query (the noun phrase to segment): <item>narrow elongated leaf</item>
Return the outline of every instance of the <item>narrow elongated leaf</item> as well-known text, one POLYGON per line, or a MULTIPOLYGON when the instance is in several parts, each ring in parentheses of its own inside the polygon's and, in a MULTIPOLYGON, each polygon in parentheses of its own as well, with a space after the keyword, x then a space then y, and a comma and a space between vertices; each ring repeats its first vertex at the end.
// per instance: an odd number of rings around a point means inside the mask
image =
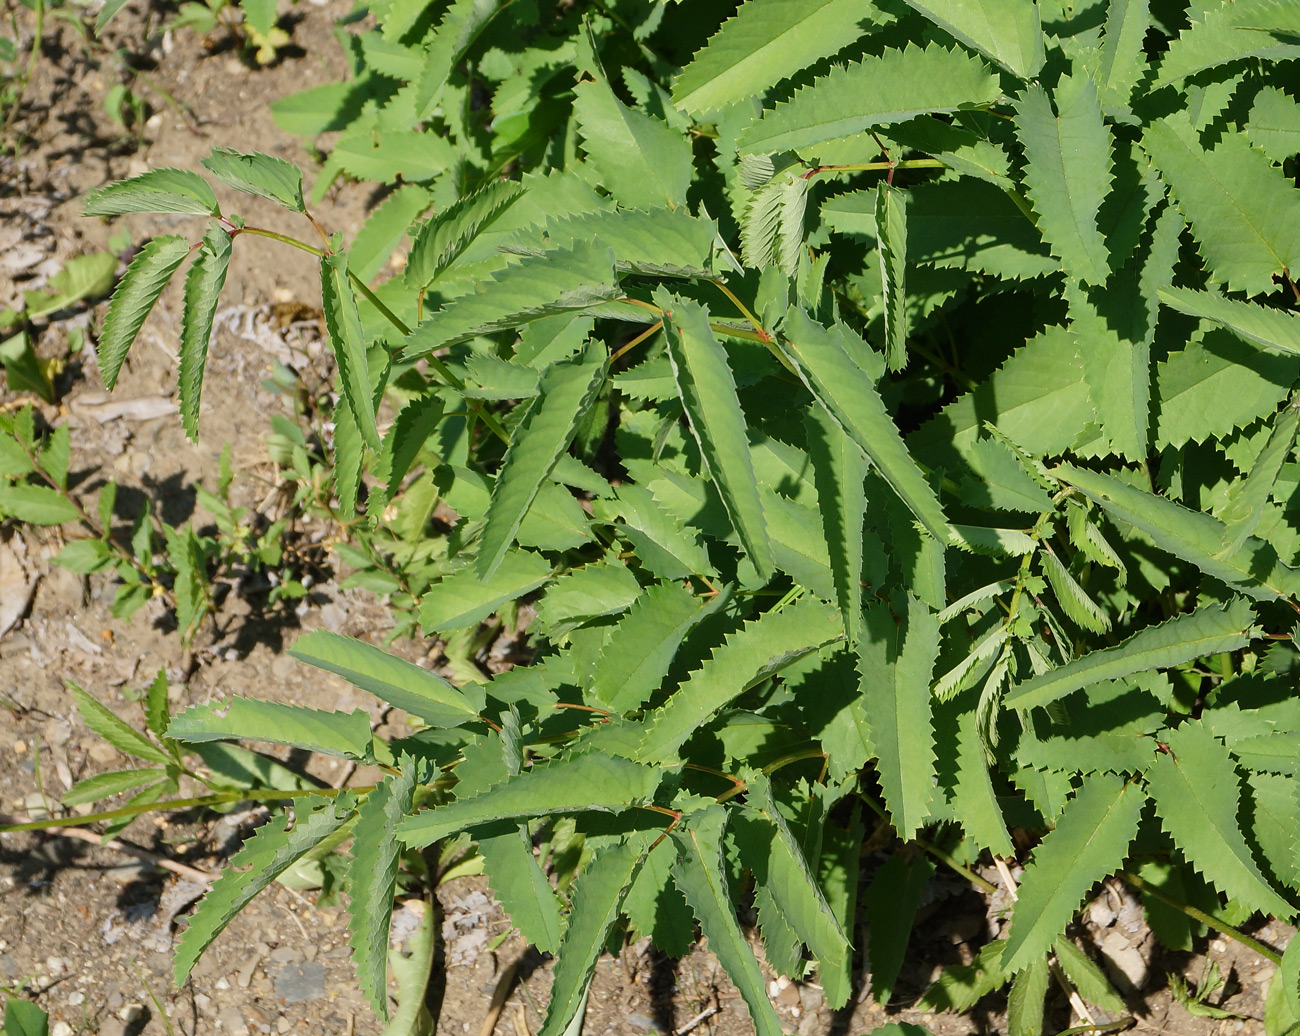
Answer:
POLYGON ((1300 207, 1296 207, 1292 186, 1262 152, 1252 149, 1243 134, 1228 131, 1211 150, 1205 149, 1185 115, 1156 120, 1144 133, 1142 145, 1172 192, 1192 228, 1212 275, 1233 290, 1255 295, 1272 291, 1273 276, 1300 264, 1300 207))
POLYGON ((637 485, 625 485, 618 488, 616 500, 595 502, 592 509, 597 518, 604 520, 621 517, 622 521, 615 524, 620 533, 632 543, 643 566, 662 579, 678 579, 693 575, 714 575, 715 571, 706 548, 697 531, 676 521, 655 500, 649 490, 637 485))
POLYGON ((674 209, 660 206, 647 211, 625 209, 583 212, 548 221, 539 228, 546 245, 534 244, 526 235, 501 246, 503 251, 524 255, 542 254, 547 248, 568 247, 585 240, 598 240, 612 250, 617 272, 656 276, 707 276, 718 231, 716 221, 693 216, 684 208, 674 209))
POLYGON ((672 759, 686 740, 715 713, 742 692, 808 654, 843 637, 838 611, 808 595, 781 610, 765 613, 729 637, 700 668, 694 671, 681 685, 668 702, 644 718, 644 733, 636 750, 636 758, 646 762, 665 762, 672 759))
POLYGON ((470 246, 481 232, 485 230, 520 198, 522 190, 518 182, 508 181, 495 181, 468 195, 463 196, 422 224, 413 238, 404 275, 405 283, 411 287, 423 287, 433 281, 470 246))
POLYGON ((723 854, 723 836, 728 812, 719 805, 710 805, 706 810, 692 816, 670 834, 678 849, 679 856, 672 875, 698 920, 711 952, 717 957, 747 1005, 757 1036, 782 1036, 782 1026, 767 996, 762 973, 738 923, 725 872, 723 854))
POLYGON ((86 197, 83 208, 87 216, 111 216, 132 213, 171 213, 220 216, 220 208, 210 185, 199 175, 191 171, 171 168, 156 169, 126 180, 114 182, 90 192, 86 197))
POLYGON ((559 947, 562 928, 559 899, 535 857, 527 823, 500 822, 482 827, 476 834, 477 846, 494 894, 523 936, 541 952, 555 953, 559 947))
POLYGON ((828 75, 803 88, 748 126, 739 139, 740 154, 759 154, 795 149, 864 131, 872 127, 901 122, 929 112, 949 112, 993 101, 1001 94, 997 78, 981 61, 959 50, 932 45, 923 49, 910 45, 904 50, 888 50, 882 55, 832 69, 828 75))
POLYGON ((347 713, 282 704, 260 699, 233 697, 225 701, 193 706, 174 717, 166 734, 170 738, 191 743, 218 740, 254 740, 289 745, 330 755, 347 757, 363 761, 369 759, 372 741, 368 715, 360 709, 347 713))
POLYGON ((783 353, 791 360, 805 384, 851 439, 866 452, 875 467, 931 535, 943 543, 949 542, 949 525, 933 490, 909 452, 869 376, 844 349, 849 336, 829 331, 806 315, 800 308, 792 307, 786 314, 785 339, 779 343, 783 353))
POLYGON ((1161 548, 1200 568, 1205 574, 1218 579, 1256 599, 1269 600, 1282 596, 1293 596, 1300 592, 1300 574, 1278 561, 1274 549, 1262 541, 1250 537, 1239 549, 1226 553, 1224 549, 1232 546, 1223 523, 1208 515, 1188 509, 1171 500, 1149 493, 1114 477, 1069 465, 1061 465, 1056 472, 1059 478, 1073 485, 1113 516, 1146 533, 1161 548))
POLYGON ((1208 605, 1140 631, 1119 645, 1091 652, 1069 663, 1018 684, 1007 695, 1005 702, 1010 708, 1023 709, 1044 705, 1074 691, 1105 681, 1152 669, 1172 667, 1202 656, 1240 649, 1252 640, 1254 616, 1249 603, 1235 598, 1230 604, 1220 607, 1208 605))
POLYGON ((1038 847, 1021 880, 1019 895, 1002 958, 1006 971, 1020 971, 1038 957, 1044 957, 1069 922, 1094 884, 1121 867, 1132 840, 1136 834, 1145 797, 1141 787, 1113 775, 1095 774, 1065 806, 1053 830, 1038 847))
POLYGON ((377 453, 381 448, 366 353, 366 344, 355 297, 348 275, 348 261, 346 253, 335 253, 321 258, 322 306, 331 343, 339 370, 339 381, 341 392, 365 443, 377 453))
POLYGON ((653 585, 643 593, 614 628, 607 646, 596 660, 591 679, 591 693, 615 713, 625 713, 641 705, 660 685, 684 636, 705 615, 700 603, 689 591, 674 583, 653 585))
POLYGON ((1274 891, 1258 869, 1240 829, 1238 817, 1241 791, 1236 766, 1231 754, 1200 721, 1188 721, 1163 737, 1171 751, 1158 757, 1147 774, 1147 784, 1164 827, 1195 867, 1219 889, 1249 908, 1289 920, 1296 910, 1274 891))
POLYGON ((660 768, 592 752, 540 764, 475 796, 419 812, 403 821, 399 835, 408 846, 419 847, 479 824, 500 820, 593 810, 612 812, 650 802, 663 774, 660 768))
POLYGON ((1246 478, 1233 483, 1227 503, 1218 515, 1225 523, 1229 552, 1238 549, 1255 531, 1283 468, 1292 456, 1300 423, 1300 412, 1290 405, 1276 417, 1268 440, 1246 478))
POLYGON ((625 105, 613 91, 595 50, 595 42, 587 28, 579 42, 579 62, 592 80, 580 82, 575 89, 573 112, 588 160, 600 174, 601 182, 615 199, 629 207, 647 209, 664 205, 675 208, 684 205, 692 174, 692 149, 684 134, 666 122, 625 105))
MULTIPOLYGON (((451 75, 466 53, 499 12, 507 6, 508 0, 454 0, 447 9, 432 40, 426 48, 424 66, 416 83, 415 112, 418 121, 425 121, 438 106, 451 75)), ((384 26, 385 37, 396 40, 402 36, 426 8, 419 4, 405 6, 410 17, 404 21, 389 19, 384 26)))
POLYGON ((976 709, 962 711, 957 723, 956 767, 951 790, 951 808, 967 836, 978 846, 1000 856, 1012 855, 1015 851, 1003 812, 989 773, 988 754, 976 709))
POLYGON ((695 114, 719 110, 739 101, 760 95, 774 83, 849 45, 861 34, 863 23, 879 19, 877 12, 853 0, 751 0, 740 7, 692 58, 672 85, 673 101, 678 107, 695 114))
POLYGON ((576 357, 550 365, 541 378, 539 395, 515 429, 501 469, 494 484, 475 564, 482 579, 490 579, 499 567, 539 489, 550 474, 603 385, 608 367, 604 345, 592 339, 576 357))
POLYGON ((1085 1000, 1115 1015, 1123 1014, 1127 1009, 1124 1001, 1111 985, 1101 968, 1066 936, 1053 942, 1053 949, 1064 974, 1085 1000))
POLYGON ((664 313, 664 329, 674 376, 691 428, 711 478, 718 489, 731 520, 754 568, 766 579, 772 574, 774 563, 746 434, 746 423, 737 396, 735 383, 725 352, 710 328, 707 308, 658 288, 654 296, 664 313))
POLYGON ((1270 351, 1290 355, 1300 355, 1300 316, 1285 311, 1227 298, 1215 292, 1199 291, 1171 286, 1158 288, 1159 300, 1177 311, 1209 321, 1227 329, 1244 341, 1270 351))
POLYGON ((242 153, 229 148, 213 148, 207 157, 201 160, 201 164, 218 179, 236 190, 275 201, 299 213, 306 211, 302 191, 302 173, 298 167, 287 161, 258 152, 242 153))
POLYGON ((174 972, 178 984, 183 984, 199 957, 238 912, 300 857, 339 829, 354 813, 355 800, 350 792, 345 792, 308 814, 300 814, 292 831, 286 831, 290 815, 281 814, 258 829, 233 858, 190 916, 190 920, 177 945, 174 956, 174 972))
POLYGON ((197 442, 199 410, 207 353, 220 294, 226 278, 232 251, 232 237, 219 227, 211 227, 205 236, 196 258, 186 276, 179 357, 178 391, 182 423, 189 438, 197 442))
POLYGON ((113 712, 74 683, 68 681, 81 718, 94 733, 125 754, 161 765, 166 765, 174 761, 165 751, 122 720, 113 712))
POLYGON ((79 520, 80 515, 75 504, 53 489, 43 486, 22 484, 0 485, 0 515, 15 518, 22 522, 45 526, 58 525, 79 520))
POLYGON ((459 296, 440 311, 429 315, 407 338, 403 359, 415 359, 440 348, 482 334, 508 329, 543 317, 584 310, 621 295, 608 245, 586 241, 572 247, 528 256, 477 286, 477 292, 459 296))
POLYGON ((1098 89, 1104 108, 1127 108, 1132 90, 1150 65, 1142 49, 1150 21, 1149 0, 1109 0, 1100 55, 1101 59, 1098 74, 1098 89))
POLYGON ((98 365, 106 388, 112 390, 128 351, 165 286, 190 250, 189 242, 180 236, 161 236, 153 239, 143 246, 131 263, 114 293, 98 338, 98 365))
POLYGON ((1205 69, 1250 57, 1280 60, 1296 56, 1300 50, 1292 45, 1295 41, 1276 38, 1262 27, 1269 23, 1268 12, 1275 7, 1269 0, 1226 0, 1216 6, 1212 3, 1200 4, 1191 10, 1190 24, 1170 46, 1160 62, 1154 86, 1158 88, 1205 69))
POLYGON ((528 551, 516 550, 506 554, 491 579, 481 580, 473 568, 460 569, 425 592, 420 607, 420 620, 425 630, 443 633, 475 624, 490 615, 503 605, 539 587, 551 577, 551 566, 539 555, 528 551))
POLYGON ((387 1020, 387 948, 398 866, 399 846, 396 837, 397 825, 411 808, 416 776, 414 759, 405 755, 400 762, 400 772, 384 779, 362 802, 357 812, 349 875, 349 916, 350 942, 359 985, 380 1018, 387 1020))
POLYGON ((158 768, 142 768, 101 773, 78 781, 63 796, 61 801, 67 806, 93 802, 163 779, 166 775, 166 771, 158 768))
POLYGON ((1055 88, 1056 115, 1046 92, 1036 84, 1029 86, 1018 102, 1016 117, 1017 133, 1026 151, 1025 187, 1039 217, 1042 234, 1068 274, 1090 284, 1102 283, 1110 272, 1105 240, 1097 226, 1097 215, 1111 181, 1110 138, 1103 121, 1095 84, 1090 77, 1063 78, 1055 88))
POLYGON ((431 394, 413 401, 403 408, 384 438, 376 467, 376 474, 385 479, 387 485, 381 490, 374 491, 381 508, 389 502, 397 492, 420 452, 438 427, 444 412, 442 400, 436 395, 431 394))
POLYGON ((756 837, 745 839, 751 855, 742 857, 754 874, 757 893, 771 899, 800 941, 806 945, 818 962, 819 970, 840 968, 851 951, 848 939, 818 886, 803 848, 796 839, 777 805, 768 778, 761 776, 748 782, 750 792, 749 803, 753 810, 747 817, 749 823, 757 826, 756 837))
POLYGON ((887 807, 899 836, 907 840, 918 830, 927 815, 933 790, 936 758, 932 720, 930 682, 939 647, 939 624, 937 616, 915 597, 907 595, 907 615, 896 618, 884 604, 868 605, 858 657, 862 699, 868 723, 869 738, 887 807))
POLYGON ((1044 550, 1039 555, 1043 573, 1046 577, 1061 607, 1069 618, 1081 627, 1095 633, 1106 633, 1110 628, 1110 619, 1105 613, 1077 582, 1057 556, 1051 550, 1044 550))
POLYGON ((747 265, 757 267, 776 265, 788 276, 794 276, 798 268, 804 237, 804 223, 810 183, 801 166, 796 166, 791 170, 780 174, 753 194, 744 214, 741 225, 742 252, 747 265))
POLYGON ((863 568, 864 556, 862 531, 866 509, 865 481, 870 469, 866 454, 845 432, 827 411, 819 407, 811 409, 805 421, 808 437, 808 452, 812 462, 824 537, 829 549, 829 562, 847 637, 851 645, 856 644, 862 629, 863 568))
POLYGON ((889 369, 896 371, 906 366, 907 315, 905 302, 906 286, 907 229, 905 195, 882 182, 878 185, 875 214, 878 243, 877 249, 881 273, 885 334, 885 353, 889 369))
POLYGON ((1045 1011, 1045 1001, 1050 981, 1050 972, 1047 958, 1044 956, 1033 960, 1015 976, 1008 998, 1007 1023, 1007 1036, 1042 1036, 1045 1011))
POLYGON ((562 1036, 580 1014, 596 966, 612 927, 619 916, 623 900, 652 840, 652 835, 637 833, 614 845, 598 850, 585 870, 576 877, 572 908, 555 965, 551 997, 539 1036, 562 1036))
POLYGON ((950 33, 960 41, 1023 79, 1035 78, 1045 62, 1045 48, 1038 7, 1032 0, 906 0, 909 5, 950 33))
POLYGON ((878 1004, 889 1003, 902 967, 916 912, 924 900, 934 874, 934 867, 925 856, 896 852, 875 874, 863 895, 864 914, 871 932, 868 954, 872 992, 878 1004))
POLYGON ((337 674, 357 686, 432 726, 454 726, 477 718, 486 701, 481 685, 469 683, 458 689, 436 674, 360 640, 341 636, 324 629, 319 629, 297 639, 288 654, 310 665, 337 674))

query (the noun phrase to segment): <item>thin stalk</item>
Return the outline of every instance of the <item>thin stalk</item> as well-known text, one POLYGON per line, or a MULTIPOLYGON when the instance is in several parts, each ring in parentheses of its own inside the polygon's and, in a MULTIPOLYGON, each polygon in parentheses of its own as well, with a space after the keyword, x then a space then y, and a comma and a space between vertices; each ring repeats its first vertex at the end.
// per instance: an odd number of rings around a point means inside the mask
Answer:
MULTIPOLYGON (((990 894, 996 891, 996 886, 956 861, 953 857, 929 841, 915 836, 911 841, 919 847, 971 882, 984 892, 990 894)), ((882 805, 864 793, 859 792, 858 797, 882 820, 892 825, 892 821, 882 805)))
POLYGON ((291 246, 320 258, 328 254, 325 250, 317 248, 295 238, 264 228, 249 226, 245 226, 241 228, 235 227, 232 236, 242 233, 268 238, 291 246))
POLYGON ((619 359, 636 346, 652 337, 662 329, 664 320, 660 319, 648 329, 631 340, 612 354, 610 359, 611 364, 619 359))
POLYGON ((947 164, 937 159, 930 158, 926 159, 915 159, 892 162, 888 161, 880 161, 865 163, 827 165, 817 166, 802 175, 806 179, 827 173, 873 171, 888 172, 899 169, 938 169, 947 168, 947 164))
POLYGON ((710 282, 727 296, 751 324, 755 331, 766 341, 770 341, 770 336, 760 324, 756 317, 726 285, 722 280, 715 279, 710 282))
POLYGON ((1120 880, 1189 916, 1252 950, 1275 965, 1281 965, 1281 955, 1277 953, 1265 945, 1217 918, 1191 905, 1180 901, 1136 875, 1120 870, 1116 875, 1120 880))

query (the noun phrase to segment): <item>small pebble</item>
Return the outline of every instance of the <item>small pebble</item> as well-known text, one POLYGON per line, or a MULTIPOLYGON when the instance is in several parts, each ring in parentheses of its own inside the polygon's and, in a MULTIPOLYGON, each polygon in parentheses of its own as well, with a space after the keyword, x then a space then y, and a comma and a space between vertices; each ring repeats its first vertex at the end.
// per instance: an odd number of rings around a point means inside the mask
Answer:
POLYGON ((85 1002, 85 993, 80 991, 75 991, 69 995, 67 1002, 71 1006, 78 1006, 85 1002))
POLYGON ((280 968, 275 977, 274 982, 276 996, 287 1003, 293 1003, 322 998, 324 994, 324 983, 325 973, 323 964, 315 961, 296 964, 290 964, 280 968))
POLYGON ((218 1025, 227 1036, 248 1036, 248 1027, 238 1009, 233 1006, 227 1006, 222 1009, 218 1016, 218 1025))
POLYGON ((70 1024, 64 1021, 57 1021, 50 1030, 51 1036, 72 1036, 72 1028, 70 1024))

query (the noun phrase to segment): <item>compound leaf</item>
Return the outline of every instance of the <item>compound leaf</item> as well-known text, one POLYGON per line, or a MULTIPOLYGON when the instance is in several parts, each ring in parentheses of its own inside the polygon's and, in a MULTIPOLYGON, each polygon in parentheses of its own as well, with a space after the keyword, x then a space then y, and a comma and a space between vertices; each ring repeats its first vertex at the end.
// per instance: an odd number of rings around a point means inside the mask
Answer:
POLYGON ((1137 832, 1145 796, 1140 786, 1112 775, 1097 774, 1091 777, 1063 809, 1052 832, 1039 845, 1021 880, 1020 888, 1002 961, 1006 971, 1018 971, 1030 965, 1035 958, 1044 957, 1073 916, 1091 887, 1120 867, 1137 832))
POLYGON ((175 951, 174 971, 178 985, 183 984, 200 956, 239 911, 298 859, 340 828, 354 813, 355 800, 350 792, 345 792, 306 815, 301 814, 292 831, 286 831, 290 815, 282 814, 260 827, 232 859, 192 913, 175 951))
POLYGON ((113 294, 98 339, 98 365, 105 387, 111 391, 130 347, 164 288, 190 250, 189 242, 181 236, 161 236, 153 239, 143 246, 132 261, 113 294))
POLYGON ((94 733, 124 754, 165 766, 174 761, 165 751, 122 720, 113 712, 74 683, 68 680, 80 717, 94 733))

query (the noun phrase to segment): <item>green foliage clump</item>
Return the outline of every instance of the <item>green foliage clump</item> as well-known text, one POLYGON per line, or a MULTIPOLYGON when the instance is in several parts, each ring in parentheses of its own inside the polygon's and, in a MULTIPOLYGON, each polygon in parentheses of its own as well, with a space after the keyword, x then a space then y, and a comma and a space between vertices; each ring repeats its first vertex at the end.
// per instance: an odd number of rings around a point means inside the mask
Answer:
MULTIPOLYGON (((626 925, 681 953, 684 927, 696 920, 764 1034, 781 1032, 734 904, 752 886, 768 963, 797 979, 816 971, 833 1007, 850 997, 864 807, 892 823, 901 841, 864 890, 875 991, 888 997, 927 873, 907 839, 958 865, 1018 855, 1012 828, 1037 836, 1006 936, 933 989, 927 1002, 959 1008, 1011 981, 1011 1031, 1041 1033, 1049 973, 1059 973, 1103 1011, 1123 1006, 1064 930, 1097 882, 1122 871, 1156 909, 1171 896, 1236 921, 1256 911, 1292 919, 1300 883, 1294 838, 1300 710, 1292 690, 1300 573, 1293 391, 1300 369, 1293 273, 1300 256, 1294 105, 1300 38, 1289 6, 1260 0, 1223 3, 775 0, 679 5, 640 0, 594 5, 377 3, 374 26, 347 38, 351 78, 279 101, 279 124, 304 136, 338 131, 309 199, 285 162, 220 150, 205 164, 225 184, 304 212, 339 176, 400 183, 349 244, 290 242, 319 258, 324 309, 337 366, 332 462, 338 510, 373 530, 401 581, 357 560, 394 601, 399 627, 459 645, 458 686, 358 642, 312 633, 293 652, 406 710, 418 731, 395 742, 374 740, 361 717, 241 700, 176 716, 169 735, 193 744, 238 737, 292 744, 387 768, 370 793, 339 796, 259 833, 198 911, 181 944, 179 978, 237 908, 299 856, 352 826, 353 945, 363 986, 384 1015, 384 934, 395 882, 432 843, 476 844, 495 892, 525 937, 559 954, 545 1036, 568 1030, 610 935, 626 925), (533 662, 490 677, 470 659, 503 630, 527 639, 533 662), (570 850, 558 893, 533 848, 537 842, 570 850), (406 238, 402 275, 374 280, 406 238)), ((236 236, 282 237, 225 215, 197 172, 161 169, 93 193, 88 212, 173 211, 212 217, 186 280, 180 410, 193 436, 211 319, 236 236)), ((105 331, 108 380, 182 254, 167 237, 147 245, 117 290, 105 331)), ((1193 923, 1166 910, 1154 927, 1171 946, 1189 945, 1193 923)), ((1299 993, 1274 996, 1270 1028, 1284 1032, 1299 993)))

